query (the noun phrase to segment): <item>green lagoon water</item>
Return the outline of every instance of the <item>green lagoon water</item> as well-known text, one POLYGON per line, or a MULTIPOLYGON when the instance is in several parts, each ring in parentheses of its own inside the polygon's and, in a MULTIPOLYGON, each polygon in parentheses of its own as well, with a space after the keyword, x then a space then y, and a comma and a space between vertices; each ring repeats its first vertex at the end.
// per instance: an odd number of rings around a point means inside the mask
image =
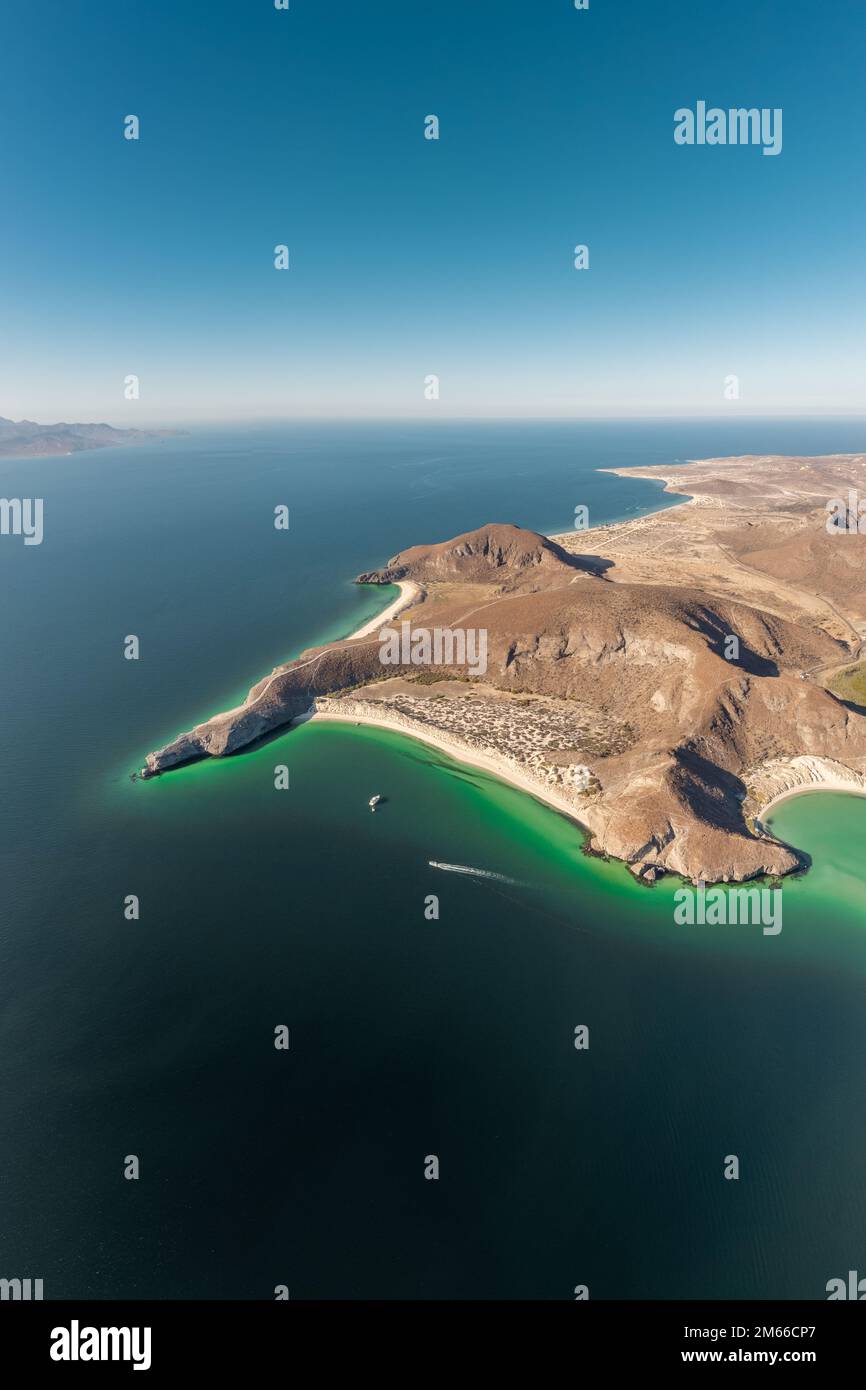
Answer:
POLYGON ((410 542, 443 537, 492 518, 560 530, 588 495, 594 522, 667 504, 656 487, 595 473, 596 467, 736 452, 834 452, 862 447, 855 426, 840 421, 610 426, 286 427, 193 434, 152 449, 3 464, 3 495, 43 495, 47 536, 41 548, 2 547, 3 750, 0 1107, 0 1275, 44 1278, 46 1297, 268 1297, 283 1283, 295 1298, 567 1298, 584 1282, 593 1297, 824 1297, 826 1280, 866 1262, 864 1054, 866 1050, 866 799, 805 795, 775 809, 774 831, 812 856, 810 872, 783 884, 784 930, 675 925, 673 880, 642 887, 620 865, 586 857, 574 825, 505 784, 400 736, 349 726, 306 725, 244 756, 197 765, 144 785, 127 778, 147 750, 243 695, 256 678, 310 642, 352 630, 383 601, 349 580, 410 542), (489 870, 489 880, 433 870, 429 859, 489 870), (293 508, 288 537, 268 528, 276 502, 293 508), (122 638, 135 631, 143 643, 140 663, 122 660, 122 638), (123 921, 125 894, 141 896, 141 921, 123 921), (274 791, 274 764, 290 766, 291 791, 274 791), (141 1158, 141 1180, 123 1181, 125 1155, 141 1158), (740 1156, 740 1181, 723 1180, 725 1155, 740 1156), (290 1027, 291 1051, 275 1052, 273 1029, 290 1027), (575 1025, 590 1026, 589 1052, 574 1050, 575 1025), (438 1154, 440 1181, 424 1181, 424 1157, 438 1154), (425 920, 427 895, 439 895, 439 921, 425 920), (374 817, 365 804, 374 790, 388 798, 374 817))

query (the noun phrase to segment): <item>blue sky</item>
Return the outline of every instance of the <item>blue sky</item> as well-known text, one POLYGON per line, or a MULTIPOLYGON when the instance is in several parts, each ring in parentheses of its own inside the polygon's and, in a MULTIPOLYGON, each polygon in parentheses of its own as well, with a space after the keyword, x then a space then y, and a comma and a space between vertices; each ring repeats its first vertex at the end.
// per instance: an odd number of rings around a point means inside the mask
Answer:
POLYGON ((866 320, 866 12, 852 0, 592 0, 586 12, 566 0, 295 0, 287 13, 259 0, 8 0, 0 15, 0 177, 5 196, 0 231, 0 415, 105 420, 118 424, 285 415, 556 416, 862 412, 866 395, 863 325, 866 320), (784 146, 775 159, 752 147, 682 147, 673 143, 674 111, 703 99, 711 105, 783 108, 784 146), (423 139, 424 117, 434 112, 442 124, 438 143, 423 139), (273 270, 273 247, 290 245, 291 270, 273 270), (574 244, 590 245, 590 270, 573 269, 574 244), (123 139, 123 117, 141 118, 140 141, 123 139), (440 400, 424 400, 424 377, 440 376, 440 400), (123 400, 126 375, 140 377, 140 400, 123 400), (725 400, 724 381, 739 376, 740 400, 725 400))

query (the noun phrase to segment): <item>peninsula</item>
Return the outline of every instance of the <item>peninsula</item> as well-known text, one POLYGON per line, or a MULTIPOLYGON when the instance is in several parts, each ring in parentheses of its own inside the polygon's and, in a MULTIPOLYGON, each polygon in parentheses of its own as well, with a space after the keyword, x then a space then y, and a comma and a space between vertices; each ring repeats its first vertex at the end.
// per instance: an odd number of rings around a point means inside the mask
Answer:
POLYGON ((866 454, 810 458, 769 456, 702 460, 664 468, 615 468, 617 474, 661 478, 680 503, 640 519, 547 538, 510 524, 492 524, 443 543, 414 546, 357 582, 401 585, 401 597, 387 613, 350 638, 307 651, 254 686, 242 705, 216 716, 146 757, 145 778, 202 757, 231 755, 280 727, 308 718, 336 719, 397 729, 511 781, 580 823, 589 833, 589 849, 621 859, 643 879, 669 870, 697 882, 740 881, 802 868, 799 852, 775 839, 760 819, 767 805, 784 795, 811 787, 866 792, 866 709, 857 692, 866 688, 861 654, 866 634, 866 535, 827 527, 832 500, 866 493, 866 454), (435 632, 484 631, 485 670, 470 677, 458 654, 434 667, 410 659, 384 664, 379 634, 398 614, 404 638, 435 632))

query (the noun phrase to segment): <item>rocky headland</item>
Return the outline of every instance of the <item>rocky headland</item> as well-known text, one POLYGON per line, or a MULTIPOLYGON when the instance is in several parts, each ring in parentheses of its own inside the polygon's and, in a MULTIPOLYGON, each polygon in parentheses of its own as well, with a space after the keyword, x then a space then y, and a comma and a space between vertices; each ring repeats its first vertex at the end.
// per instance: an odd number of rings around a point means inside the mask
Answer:
POLYGON ((866 536, 827 531, 827 504, 866 484, 866 459, 860 455, 802 459, 771 457, 710 460, 670 468, 615 471, 664 478, 668 491, 688 495, 688 502, 634 521, 550 538, 509 524, 492 524, 445 542, 411 547, 357 582, 402 585, 391 621, 410 632, 485 630, 486 669, 473 677, 457 659, 431 669, 410 659, 383 665, 378 627, 303 654, 254 685, 244 703, 203 723, 148 757, 142 774, 148 778, 197 758, 231 754, 302 718, 336 718, 400 729, 506 778, 571 816, 588 830, 590 849, 624 860, 637 875, 652 879, 664 870, 711 883, 785 874, 803 865, 799 853, 771 836, 761 818, 767 804, 806 785, 866 790, 866 710, 828 690, 835 672, 858 663, 866 630, 866 536))

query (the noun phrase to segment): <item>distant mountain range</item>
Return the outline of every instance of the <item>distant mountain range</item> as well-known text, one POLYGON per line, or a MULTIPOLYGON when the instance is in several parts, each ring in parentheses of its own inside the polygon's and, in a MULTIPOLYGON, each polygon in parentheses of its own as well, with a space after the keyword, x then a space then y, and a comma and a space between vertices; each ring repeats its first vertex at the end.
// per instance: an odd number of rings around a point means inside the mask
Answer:
POLYGON ((18 456, 25 457, 66 454, 105 447, 133 444, 178 432, 160 430, 118 429, 104 423, 61 423, 45 425, 25 420, 15 422, 0 416, 0 457, 18 456))

